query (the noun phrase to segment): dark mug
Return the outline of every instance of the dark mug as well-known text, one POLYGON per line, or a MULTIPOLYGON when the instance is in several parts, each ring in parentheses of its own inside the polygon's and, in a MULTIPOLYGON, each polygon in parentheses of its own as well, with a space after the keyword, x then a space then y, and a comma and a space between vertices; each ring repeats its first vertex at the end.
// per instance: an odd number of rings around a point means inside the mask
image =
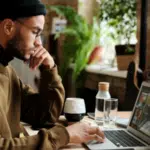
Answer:
POLYGON ((65 104, 64 107, 64 114, 66 118, 69 122, 76 122, 82 120, 86 112, 85 104, 84 99, 80 98, 72 97, 74 98, 66 98, 65 104))

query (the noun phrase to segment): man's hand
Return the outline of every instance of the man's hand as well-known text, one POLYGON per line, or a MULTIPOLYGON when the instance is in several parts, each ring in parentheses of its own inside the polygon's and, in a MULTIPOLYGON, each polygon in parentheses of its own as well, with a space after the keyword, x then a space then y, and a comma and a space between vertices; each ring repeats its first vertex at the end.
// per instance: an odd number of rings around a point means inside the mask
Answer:
POLYGON ((94 126, 89 125, 91 124, 83 123, 77 123, 72 125, 71 125, 67 127, 66 128, 70 136, 70 143, 82 143, 87 142, 91 140, 96 140, 100 142, 104 142, 104 133, 99 129, 101 128, 94 126))
POLYGON ((33 69, 33 70, 37 68, 40 64, 42 64, 51 68, 55 67, 54 66, 54 61, 52 57, 46 49, 42 47, 44 46, 40 45, 36 47, 33 54, 31 55, 29 67, 33 69))

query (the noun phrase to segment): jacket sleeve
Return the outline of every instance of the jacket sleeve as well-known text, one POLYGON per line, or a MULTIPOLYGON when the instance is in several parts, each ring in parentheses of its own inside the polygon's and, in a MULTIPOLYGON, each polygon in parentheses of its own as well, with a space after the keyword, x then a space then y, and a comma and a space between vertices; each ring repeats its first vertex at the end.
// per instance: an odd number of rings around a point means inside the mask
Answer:
POLYGON ((61 80, 60 76, 58 75, 57 66, 56 66, 52 69, 50 69, 44 66, 41 66, 40 69, 41 74, 40 79, 39 91, 37 94, 30 86, 22 84, 22 83, 20 80, 22 92, 21 114, 21 120, 36 126, 41 126, 47 122, 54 123, 57 121, 62 111, 64 102, 64 98, 65 94, 63 86, 61 80))
POLYGON ((37 135, 32 136, 28 136, 19 138, 5 139, 1 137, 0 138, 0 150, 56 150, 63 146, 65 146, 69 141, 69 137, 68 133, 64 127, 59 125, 57 125, 52 128, 48 130, 44 129, 41 129, 38 133, 37 135))

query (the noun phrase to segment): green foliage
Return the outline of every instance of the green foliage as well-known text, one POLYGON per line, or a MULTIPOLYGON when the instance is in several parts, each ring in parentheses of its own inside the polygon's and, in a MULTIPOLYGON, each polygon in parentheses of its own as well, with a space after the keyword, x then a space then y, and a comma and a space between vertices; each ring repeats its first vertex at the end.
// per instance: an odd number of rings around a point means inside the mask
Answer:
POLYGON ((131 36, 133 35, 135 36, 137 28, 136 26, 137 22, 136 11, 136 0, 101 0, 100 3, 99 14, 98 16, 100 20, 100 22, 105 21, 108 26, 112 28, 111 32, 110 34, 113 39, 117 40, 118 44, 122 39, 127 41, 125 42, 128 44, 129 44, 131 36))
POLYGON ((92 51, 96 45, 99 45, 99 41, 100 35, 99 25, 95 17, 92 25, 88 24, 86 20, 80 15, 71 7, 69 6, 64 6, 56 5, 54 6, 49 6, 49 7, 51 10, 56 12, 59 16, 64 17, 67 19, 68 23, 66 28, 61 31, 62 32, 57 33, 55 37, 58 38, 61 34, 65 35, 65 40, 63 43, 63 57, 64 61, 62 65, 61 63, 60 69, 60 73, 63 79, 64 75, 65 77, 66 72, 70 65, 71 64, 73 64, 74 67, 73 72, 73 79, 76 81, 78 79, 81 72, 86 66, 90 55, 92 51))
POLYGON ((128 54, 134 54, 135 50, 135 48, 134 48, 129 45, 127 45, 126 52, 128 54))

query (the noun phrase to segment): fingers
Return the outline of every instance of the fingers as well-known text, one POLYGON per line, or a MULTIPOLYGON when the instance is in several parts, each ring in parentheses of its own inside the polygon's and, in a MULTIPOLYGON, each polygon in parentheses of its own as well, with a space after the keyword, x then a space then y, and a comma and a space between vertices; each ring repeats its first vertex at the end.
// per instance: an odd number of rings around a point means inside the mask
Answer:
POLYGON ((87 129, 88 130, 86 130, 88 134, 86 135, 88 135, 86 140, 88 141, 93 140, 95 140, 99 142, 104 142, 104 137, 105 139, 104 133, 105 132, 101 131, 100 127, 96 126, 92 126, 90 123, 86 123, 87 129))
POLYGON ((87 142, 93 140, 95 140, 99 142, 104 142, 104 134, 100 129, 100 128, 96 126, 92 126, 88 123, 85 123, 81 122, 79 123, 78 123, 71 125, 66 128, 69 134, 70 138, 70 142, 73 143, 82 143, 87 142))
POLYGON ((90 126, 89 130, 89 134, 95 134, 103 138, 104 139, 105 138, 103 130, 102 132, 98 126, 90 126))
POLYGON ((35 69, 40 65, 47 56, 47 52, 48 53, 43 47, 39 47, 41 48, 37 49, 31 57, 30 62, 30 68, 35 69))
POLYGON ((87 140, 89 141, 94 140, 98 141, 102 143, 104 142, 104 139, 100 136, 96 134, 92 134, 94 135, 89 135, 87 140))
POLYGON ((97 141, 103 143, 104 141, 104 134, 100 129, 98 126, 91 126, 88 132, 88 135, 87 140, 90 141, 96 140, 97 141))
POLYGON ((55 65, 54 59, 53 58, 45 48, 41 45, 37 45, 37 47, 36 47, 32 50, 30 58, 28 62, 30 68, 34 70, 35 69, 41 64, 42 64, 50 68, 50 69, 54 67, 55 65))
POLYGON ((32 55, 33 57, 37 55, 37 54, 40 50, 45 49, 41 46, 39 46, 34 49, 34 54, 32 55))

